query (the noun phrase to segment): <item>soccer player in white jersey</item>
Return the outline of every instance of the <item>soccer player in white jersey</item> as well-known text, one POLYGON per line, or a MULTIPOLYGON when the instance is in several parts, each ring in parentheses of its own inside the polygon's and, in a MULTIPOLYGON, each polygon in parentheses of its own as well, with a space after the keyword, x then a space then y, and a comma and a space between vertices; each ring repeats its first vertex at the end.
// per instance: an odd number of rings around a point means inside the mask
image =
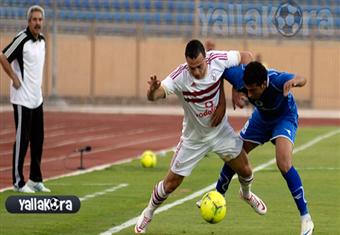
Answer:
POLYGON ((262 200, 250 191, 250 186, 253 179, 252 170, 245 152, 242 148, 243 143, 228 122, 224 114, 217 123, 213 116, 214 111, 219 101, 220 87, 222 83, 220 78, 226 68, 244 63, 250 62, 249 53, 234 51, 210 51, 206 53, 204 47, 200 41, 196 40, 192 40, 187 45, 185 51, 186 63, 181 65, 161 82, 154 75, 150 78, 147 96, 150 101, 155 101, 166 97, 171 94, 177 95, 184 109, 184 114, 182 135, 174 155, 168 172, 164 179, 156 184, 153 191, 148 205, 141 214, 135 226, 135 233, 145 233, 148 225, 151 222, 154 212, 181 183, 185 177, 190 175, 192 171, 201 159, 210 151, 216 152, 238 175, 239 181, 241 185, 240 194, 242 198, 260 214, 265 214, 267 210, 266 206, 262 200))

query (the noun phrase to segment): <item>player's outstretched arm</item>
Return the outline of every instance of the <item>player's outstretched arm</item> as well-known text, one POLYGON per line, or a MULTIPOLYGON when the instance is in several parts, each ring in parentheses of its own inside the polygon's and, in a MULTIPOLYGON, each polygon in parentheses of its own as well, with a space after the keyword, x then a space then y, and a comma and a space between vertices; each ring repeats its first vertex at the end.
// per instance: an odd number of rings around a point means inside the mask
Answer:
POLYGON ((13 87, 17 89, 19 89, 21 85, 20 81, 16 74, 15 74, 6 57, 3 53, 0 53, 0 62, 3 68, 7 74, 13 82, 13 87))
POLYGON ((240 64, 247 64, 253 61, 253 56, 251 52, 247 51, 241 51, 240 54, 240 64))
POLYGON ((156 75, 152 75, 154 76, 151 76, 149 82, 148 80, 149 88, 147 92, 147 96, 148 100, 153 101, 155 101, 162 98, 165 98, 166 94, 165 95, 165 91, 161 85, 161 82, 157 79, 156 75))
POLYGON ((294 75, 296 76, 292 79, 286 82, 283 87, 284 95, 285 96, 287 96, 289 92, 292 89, 290 88, 297 87, 303 87, 307 82, 305 78, 298 75, 294 75))

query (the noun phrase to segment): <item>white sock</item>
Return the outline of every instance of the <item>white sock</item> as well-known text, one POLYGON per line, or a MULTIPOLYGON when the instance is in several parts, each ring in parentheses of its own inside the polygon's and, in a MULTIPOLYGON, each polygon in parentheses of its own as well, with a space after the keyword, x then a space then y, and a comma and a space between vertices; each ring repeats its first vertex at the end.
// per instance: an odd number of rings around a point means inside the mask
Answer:
POLYGON ((307 214, 301 216, 301 220, 304 221, 302 220, 310 219, 311 221, 311 216, 308 212, 307 214))
POLYGON ((157 184, 156 184, 152 193, 151 196, 148 206, 146 209, 146 216, 151 218, 154 212, 167 198, 169 194, 166 193, 164 188, 163 181, 161 181, 157 184))
POLYGON ((239 181, 241 185, 241 189, 242 191, 243 197, 248 198, 250 197, 250 192, 251 184, 253 180, 253 175, 249 176, 251 177, 244 178, 240 176, 238 176, 239 181))

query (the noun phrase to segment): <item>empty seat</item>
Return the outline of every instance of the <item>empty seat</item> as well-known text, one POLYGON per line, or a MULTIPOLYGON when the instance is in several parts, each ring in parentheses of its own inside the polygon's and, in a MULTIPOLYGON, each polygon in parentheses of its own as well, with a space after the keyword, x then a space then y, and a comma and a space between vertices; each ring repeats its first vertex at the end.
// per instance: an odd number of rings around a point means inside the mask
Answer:
POLYGON ((168 12, 161 14, 162 21, 166 24, 172 24, 174 20, 174 15, 171 13, 168 12))
POLYGON ((156 11, 162 11, 163 9, 163 1, 159 0, 155 0, 157 1, 154 1, 154 7, 156 11))
POLYGON ((128 0, 124 0, 124 2, 122 4, 122 8, 126 11, 130 10, 131 4, 130 6, 130 1, 128 0))
POLYGON ((140 10, 141 8, 142 3, 143 5, 143 1, 135 0, 133 2, 133 8, 136 10, 140 10))
POLYGON ((185 7, 188 12, 194 12, 195 10, 195 2, 194 1, 191 1, 187 2, 185 7))
POLYGON ((112 21, 114 18, 113 14, 110 13, 112 12, 96 12, 95 15, 95 19, 98 21, 112 21))
POLYGON ((115 12, 113 15, 113 21, 117 23, 119 23, 123 21, 123 13, 119 12, 115 12))
MULTIPOLYGON (((149 11, 152 9, 151 1, 149 0, 144 0, 144 2, 143 6, 144 10, 149 11)), ((138 1, 138 2, 140 1, 136 0, 134 1, 138 1)))

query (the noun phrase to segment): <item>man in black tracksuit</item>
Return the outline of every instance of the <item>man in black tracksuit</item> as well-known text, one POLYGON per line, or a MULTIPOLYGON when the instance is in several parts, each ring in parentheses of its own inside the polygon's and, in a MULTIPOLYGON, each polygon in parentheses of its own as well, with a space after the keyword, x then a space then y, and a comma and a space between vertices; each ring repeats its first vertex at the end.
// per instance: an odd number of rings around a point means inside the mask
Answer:
POLYGON ((42 182, 42 175, 40 166, 43 148, 44 134, 43 107, 43 100, 41 86, 42 84, 43 70, 45 58, 45 40, 41 33, 44 17, 44 9, 36 5, 29 8, 27 14, 28 24, 27 28, 19 33, 7 47, 5 47, 0 55, 0 63, 7 74, 12 81, 12 85, 10 89, 10 100, 13 105, 16 130, 16 137, 13 149, 13 168, 12 172, 14 191, 29 193, 40 192, 51 192, 42 182), (29 180, 26 185, 23 173, 24 160, 28 147, 30 143, 31 155, 30 173, 29 180))

